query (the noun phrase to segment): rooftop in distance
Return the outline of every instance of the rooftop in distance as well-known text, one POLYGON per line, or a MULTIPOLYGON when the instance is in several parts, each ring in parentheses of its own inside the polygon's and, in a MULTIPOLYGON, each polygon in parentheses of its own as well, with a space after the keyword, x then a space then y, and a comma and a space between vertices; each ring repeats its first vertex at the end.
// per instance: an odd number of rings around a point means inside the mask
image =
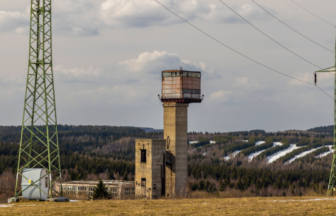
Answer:
MULTIPOLYGON (((134 181, 130 181, 116 180, 103 180, 103 183, 107 185, 116 185, 129 184, 133 184, 134 186, 134 181)), ((63 184, 87 184, 96 186, 98 184, 98 180, 96 181, 91 181, 82 180, 78 181, 71 181, 61 183, 63 184)))

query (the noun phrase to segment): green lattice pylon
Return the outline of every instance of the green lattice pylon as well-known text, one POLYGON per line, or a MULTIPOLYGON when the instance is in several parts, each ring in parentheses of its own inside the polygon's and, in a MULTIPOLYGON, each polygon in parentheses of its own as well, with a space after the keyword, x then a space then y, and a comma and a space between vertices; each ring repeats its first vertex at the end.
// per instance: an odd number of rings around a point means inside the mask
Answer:
POLYGON ((336 42, 335 45, 335 64, 334 66, 321 70, 315 72, 318 73, 335 73, 334 78, 335 82, 334 89, 334 125, 333 144, 333 159, 330 172, 330 176, 328 186, 327 196, 332 196, 335 190, 336 184, 336 140, 336 96, 336 42))
POLYGON ((23 170, 29 168, 42 168, 46 169, 48 173, 41 178, 52 176, 49 180, 50 189, 47 195, 51 197, 56 194, 62 196, 61 168, 58 139, 55 93, 52 60, 52 37, 51 0, 31 0, 29 58, 26 88, 24 103, 23 118, 19 153, 15 192, 15 198, 24 191, 30 187, 39 187, 33 183, 28 187, 19 191, 18 184, 24 178, 28 180, 23 174, 23 170), (54 186, 56 181, 60 181, 60 191, 57 191, 54 186))

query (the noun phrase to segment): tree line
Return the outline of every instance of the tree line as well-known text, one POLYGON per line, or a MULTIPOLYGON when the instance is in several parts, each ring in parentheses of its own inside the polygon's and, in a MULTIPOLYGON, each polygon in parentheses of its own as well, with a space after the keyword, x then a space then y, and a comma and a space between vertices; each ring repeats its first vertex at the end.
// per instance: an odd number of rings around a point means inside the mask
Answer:
POLYGON ((284 170, 272 171, 268 169, 250 169, 234 167, 230 167, 225 165, 194 165, 188 164, 188 174, 189 178, 194 179, 188 184, 192 190, 202 190, 213 191, 217 190, 224 191, 228 188, 233 188, 242 191, 249 189, 253 186, 253 190, 267 189, 268 187, 272 187, 276 189, 289 189, 293 191, 295 187, 304 188, 314 188, 327 189, 330 172, 325 170, 312 171, 304 170, 284 170), (212 179, 218 182, 217 188, 208 181, 212 179))

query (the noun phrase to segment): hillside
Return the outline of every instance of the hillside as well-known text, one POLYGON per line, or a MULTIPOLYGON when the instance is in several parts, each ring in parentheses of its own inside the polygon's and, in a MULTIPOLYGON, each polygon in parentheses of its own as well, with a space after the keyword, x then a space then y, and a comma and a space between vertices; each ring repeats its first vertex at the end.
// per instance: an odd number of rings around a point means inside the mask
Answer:
MULTIPOLYGON (((269 194, 275 195, 284 193, 291 196, 304 195, 310 190, 317 191, 324 191, 327 186, 332 158, 332 137, 312 131, 301 131, 267 132, 260 130, 253 131, 247 131, 224 133, 210 133, 192 132, 188 134, 188 140, 199 140, 198 144, 188 146, 188 175, 189 187, 191 191, 206 191, 210 193, 216 193, 222 191, 233 190, 247 192, 254 196, 259 196, 263 188, 274 192, 269 194), (210 139, 216 141, 216 143, 210 143, 210 139), (272 191, 277 187, 277 192, 272 191)), ((100 178, 107 179, 134 180, 134 150, 135 138, 162 138, 162 132, 156 133, 146 133, 143 129, 126 127, 87 126, 60 126, 60 144, 62 175, 63 181, 76 180, 96 180, 100 178)), ((13 195, 15 178, 15 167, 17 167, 19 145, 17 139, 20 133, 19 127, 0 127, 0 179, 0 202, 5 202, 6 198, 13 195)), ((33 148, 38 149, 39 145, 33 148)))

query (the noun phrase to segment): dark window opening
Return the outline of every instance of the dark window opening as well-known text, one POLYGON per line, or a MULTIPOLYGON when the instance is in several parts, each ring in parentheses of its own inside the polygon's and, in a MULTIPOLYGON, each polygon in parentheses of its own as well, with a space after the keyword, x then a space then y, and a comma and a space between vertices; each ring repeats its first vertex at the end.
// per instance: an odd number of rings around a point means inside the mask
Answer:
POLYGON ((141 150, 141 162, 146 163, 146 150, 141 150))
POLYGON ((183 89, 183 93, 186 94, 200 94, 200 90, 198 89, 183 89))
POLYGON ((141 178, 141 186, 146 186, 146 178, 141 178))

